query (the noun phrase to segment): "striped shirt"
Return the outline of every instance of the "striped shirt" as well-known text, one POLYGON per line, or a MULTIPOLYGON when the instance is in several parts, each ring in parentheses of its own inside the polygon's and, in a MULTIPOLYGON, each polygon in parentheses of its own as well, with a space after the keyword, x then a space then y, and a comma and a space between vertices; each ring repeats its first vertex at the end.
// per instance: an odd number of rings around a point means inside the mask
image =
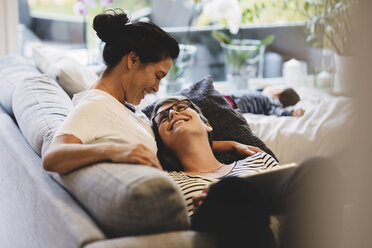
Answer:
POLYGON ((204 188, 209 185, 216 182, 220 179, 231 176, 238 176, 236 177, 244 176, 277 166, 279 166, 278 162, 272 157, 268 154, 264 153, 256 153, 256 154, 246 158, 242 160, 236 161, 231 171, 224 176, 218 179, 208 178, 202 176, 196 175, 189 175, 183 172, 177 172, 173 171, 167 173, 179 186, 184 197, 186 204, 187 211, 189 216, 192 216, 194 212, 192 200, 192 197, 201 194, 204 188))
POLYGON ((255 91, 245 92, 245 93, 241 95, 232 95, 230 96, 234 101, 238 109, 240 109, 242 113, 264 114, 265 115, 287 116, 291 116, 292 111, 283 108, 283 106, 278 99, 267 96, 259 92, 255 91))

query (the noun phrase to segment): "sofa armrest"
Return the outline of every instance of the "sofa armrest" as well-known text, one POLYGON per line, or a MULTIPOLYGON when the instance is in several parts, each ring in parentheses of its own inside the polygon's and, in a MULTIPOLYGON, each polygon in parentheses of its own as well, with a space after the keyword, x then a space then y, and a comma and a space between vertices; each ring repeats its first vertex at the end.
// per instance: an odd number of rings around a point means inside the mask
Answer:
POLYGON ((0 183, 0 247, 51 247, 55 248, 76 247, 81 247, 85 244, 106 238, 93 221, 75 200, 51 178, 45 172, 42 167, 42 163, 40 158, 27 143, 19 129, 10 116, 6 114, 4 109, 0 105, 0 142, 1 146, 0 153, 1 160, 0 165, 1 178, 0 183))
POLYGON ((88 166, 63 176, 53 173, 52 176, 74 196, 96 221, 108 237, 118 237, 189 229, 189 219, 187 215, 185 203, 182 195, 178 187, 163 171, 148 166, 125 164, 102 163, 94 165, 88 166))

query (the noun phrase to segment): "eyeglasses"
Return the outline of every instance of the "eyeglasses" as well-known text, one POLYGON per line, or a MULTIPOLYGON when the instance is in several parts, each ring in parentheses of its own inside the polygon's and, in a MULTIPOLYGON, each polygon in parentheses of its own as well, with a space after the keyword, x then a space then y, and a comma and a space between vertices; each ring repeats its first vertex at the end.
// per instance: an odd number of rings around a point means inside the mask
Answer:
POLYGON ((178 101, 171 106, 157 113, 152 119, 158 125, 156 126, 160 126, 160 124, 168 120, 169 122, 169 114, 171 109, 172 109, 178 112, 181 112, 192 106, 192 103, 187 99, 183 100, 178 101))

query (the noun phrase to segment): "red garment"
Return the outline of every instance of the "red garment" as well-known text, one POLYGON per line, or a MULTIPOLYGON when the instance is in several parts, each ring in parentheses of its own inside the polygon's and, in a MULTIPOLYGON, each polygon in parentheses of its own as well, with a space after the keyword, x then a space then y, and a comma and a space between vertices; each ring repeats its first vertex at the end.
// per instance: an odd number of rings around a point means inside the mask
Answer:
POLYGON ((231 96, 226 95, 222 94, 222 95, 231 106, 235 109, 237 108, 236 104, 231 96))

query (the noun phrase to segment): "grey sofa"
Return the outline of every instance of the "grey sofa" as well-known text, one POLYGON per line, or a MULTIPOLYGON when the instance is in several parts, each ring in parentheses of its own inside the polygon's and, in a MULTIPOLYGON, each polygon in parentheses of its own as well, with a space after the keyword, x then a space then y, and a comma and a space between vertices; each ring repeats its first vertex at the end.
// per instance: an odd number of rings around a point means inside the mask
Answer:
POLYGON ((89 248, 116 247, 215 247, 214 238, 207 234, 199 233, 189 230, 189 222, 182 196, 177 187, 163 172, 144 166, 106 163, 92 165, 63 176, 43 171, 41 157, 58 127, 72 107, 70 98, 54 80, 42 74, 32 65, 19 56, 0 57, 0 235, 0 248, 41 247, 85 247, 89 248))

